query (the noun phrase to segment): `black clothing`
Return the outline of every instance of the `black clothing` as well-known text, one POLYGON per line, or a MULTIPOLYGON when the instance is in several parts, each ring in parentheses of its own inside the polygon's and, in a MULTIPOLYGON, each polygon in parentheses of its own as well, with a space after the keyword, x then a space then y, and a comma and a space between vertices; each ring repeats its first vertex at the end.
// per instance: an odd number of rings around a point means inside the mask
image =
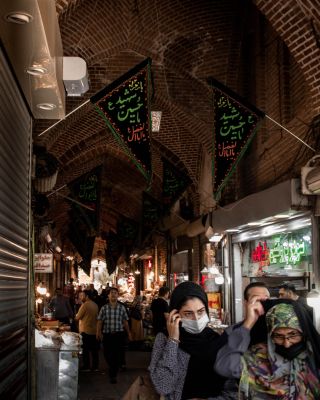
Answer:
POLYGON ((199 334, 190 334, 180 327, 180 348, 187 352, 191 356, 189 362, 181 400, 195 398, 205 398, 217 396, 223 389, 226 379, 215 372, 213 368, 217 353, 227 342, 228 338, 226 334, 220 335, 215 332, 210 328, 206 328, 199 334))
POLYGON ((313 322, 313 307, 311 307, 307 304, 307 300, 303 297, 299 296, 297 300, 296 301, 303 305, 310 317, 313 322))
MULTIPOLYGON (((215 332, 210 328, 206 327, 201 333, 197 334, 188 333, 182 326, 180 329, 180 342, 179 347, 190 355, 186 377, 183 388, 182 395, 182 400, 194 398, 203 398, 214 397, 220 394, 223 389, 226 379, 215 372, 213 368, 218 351, 227 343, 228 338, 226 334, 220 335, 215 332)), ((188 299, 197 298, 201 300, 205 307, 209 316, 208 302, 207 295, 199 285, 193 282, 187 281, 178 285, 172 293, 170 301, 170 310, 176 309, 179 310, 188 299)))
POLYGON ((90 352, 92 356, 92 360, 91 369, 94 370, 98 369, 99 361, 99 343, 96 338, 96 335, 90 335, 83 332, 81 334, 83 343, 82 347, 83 351, 83 369, 90 369, 90 352))
POLYGON ((130 318, 134 318, 134 319, 139 321, 142 320, 141 306, 140 304, 136 304, 136 305, 132 307, 129 313, 130 318))
POLYGON ((110 379, 115 379, 121 366, 123 365, 124 361, 124 348, 126 335, 125 332, 119 331, 120 332, 108 333, 103 333, 103 341, 104 355, 106 360, 109 367, 109 375, 110 379))
POLYGON ((162 298, 158 298, 153 300, 151 306, 152 315, 153 319, 152 321, 153 329, 155 335, 160 332, 165 333, 166 333, 166 319, 164 314, 169 312, 169 306, 166 300, 162 298))

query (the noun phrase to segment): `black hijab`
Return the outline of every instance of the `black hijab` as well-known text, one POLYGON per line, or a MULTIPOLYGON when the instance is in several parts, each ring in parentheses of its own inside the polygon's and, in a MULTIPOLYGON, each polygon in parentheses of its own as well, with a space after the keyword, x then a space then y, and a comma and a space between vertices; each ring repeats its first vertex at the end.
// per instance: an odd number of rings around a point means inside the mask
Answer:
MULTIPOLYGON (((180 327, 180 342, 179 347, 190 355, 190 359, 182 395, 182 399, 198 397, 203 398, 212 397, 218 395, 223 388, 225 379, 215 373, 213 367, 217 353, 221 347, 226 344, 228 339, 226 334, 220 335, 212 330, 211 328, 207 327, 199 334, 192 334, 186 331, 184 328, 180 327)), ((195 298, 199 298, 203 303, 206 309, 207 314, 209 315, 208 300, 206 294, 200 286, 193 282, 187 281, 178 285, 172 293, 170 300, 170 311, 174 309, 180 310, 184 303, 190 299, 195 298)))
POLYGON ((196 297, 202 301, 206 308, 207 313, 209 316, 208 301, 207 295, 203 290, 200 285, 190 281, 186 281, 179 284, 173 291, 171 295, 170 300, 169 310, 171 311, 174 309, 180 310, 183 304, 189 299, 196 297))

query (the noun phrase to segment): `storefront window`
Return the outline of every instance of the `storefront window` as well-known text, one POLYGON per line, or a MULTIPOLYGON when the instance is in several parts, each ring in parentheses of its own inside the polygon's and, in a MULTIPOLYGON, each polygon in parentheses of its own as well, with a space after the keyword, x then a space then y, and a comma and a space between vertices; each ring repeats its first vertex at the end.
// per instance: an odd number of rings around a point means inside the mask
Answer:
POLYGON ((279 233, 267 238, 259 239, 244 243, 238 244, 243 253, 243 265, 242 272, 243 276, 253 277, 266 276, 283 276, 281 277, 291 276, 298 277, 303 276, 312 269, 311 228, 303 229, 291 232, 279 233))
POLYGON ((201 275, 201 280, 200 282, 204 290, 207 294, 210 314, 210 320, 215 324, 221 324, 222 314, 222 286, 224 282, 224 277, 221 271, 221 266, 217 263, 218 247, 218 243, 205 243, 202 247, 202 258, 203 266, 200 271, 201 275))
POLYGON ((272 297, 278 297, 279 293, 279 287, 283 284, 293 284, 299 295, 305 297, 311 288, 311 284, 310 277, 313 270, 312 237, 311 221, 309 217, 303 219, 288 220, 280 223, 256 228, 257 229, 249 230, 234 235, 232 239, 233 247, 233 276, 234 316, 235 322, 241 321, 243 317, 243 292, 246 286, 251 282, 260 281, 266 284, 272 297))

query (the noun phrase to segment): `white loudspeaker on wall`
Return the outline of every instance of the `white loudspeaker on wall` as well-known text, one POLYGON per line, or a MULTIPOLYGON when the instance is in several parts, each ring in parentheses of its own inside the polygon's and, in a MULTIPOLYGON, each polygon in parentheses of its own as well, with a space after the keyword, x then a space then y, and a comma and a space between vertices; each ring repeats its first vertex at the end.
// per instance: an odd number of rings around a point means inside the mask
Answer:
POLYGON ((301 168, 301 188, 302 194, 309 195, 316 195, 320 194, 320 155, 315 155, 317 156, 312 157, 305 166, 301 168))
POLYGON ((79 57, 63 57, 63 79, 66 90, 68 96, 81 96, 89 89, 88 80, 87 66, 85 60, 79 57))

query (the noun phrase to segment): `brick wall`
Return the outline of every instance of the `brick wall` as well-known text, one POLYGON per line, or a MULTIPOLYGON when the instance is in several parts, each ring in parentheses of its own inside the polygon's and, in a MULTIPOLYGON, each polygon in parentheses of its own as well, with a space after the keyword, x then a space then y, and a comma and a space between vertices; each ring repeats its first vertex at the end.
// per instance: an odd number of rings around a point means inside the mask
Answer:
MULTIPOLYGON (((208 78, 213 77, 230 87, 302 139, 312 145, 316 144, 316 137, 310 134, 312 120, 320 112, 320 62, 319 45, 320 1, 296 0, 227 0, 214 2, 210 0, 186 1, 172 0, 142 1, 116 0, 94 2, 87 0, 56 0, 65 56, 81 56, 88 64, 90 90, 81 98, 67 98, 67 112, 73 110, 92 95, 145 58, 151 56, 154 85, 153 109, 163 110, 160 132, 152 136, 152 153, 154 176, 152 193, 161 196, 162 169, 161 156, 166 156, 191 177, 190 196, 199 210, 198 182, 201 175, 201 155, 203 151, 212 154, 213 115, 212 90, 208 84, 208 78)), ((118 178, 118 196, 128 196, 127 204, 122 210, 127 216, 139 215, 141 204, 141 191, 146 188, 138 173, 131 173, 132 164, 89 103, 38 140, 61 162, 57 186, 63 184, 107 159, 118 160, 109 166, 112 176, 118 178), (130 182, 136 185, 131 189, 130 182)), ((299 174, 301 167, 314 154, 288 133, 265 118, 255 138, 223 193, 224 204, 299 174)), ((53 121, 35 121, 34 137, 53 121)), ((63 213, 65 209, 56 208, 56 214, 63 213)), ((110 177, 106 176, 105 187, 109 184, 110 177)), ((196 268, 197 263, 195 254, 193 264, 196 268)))

